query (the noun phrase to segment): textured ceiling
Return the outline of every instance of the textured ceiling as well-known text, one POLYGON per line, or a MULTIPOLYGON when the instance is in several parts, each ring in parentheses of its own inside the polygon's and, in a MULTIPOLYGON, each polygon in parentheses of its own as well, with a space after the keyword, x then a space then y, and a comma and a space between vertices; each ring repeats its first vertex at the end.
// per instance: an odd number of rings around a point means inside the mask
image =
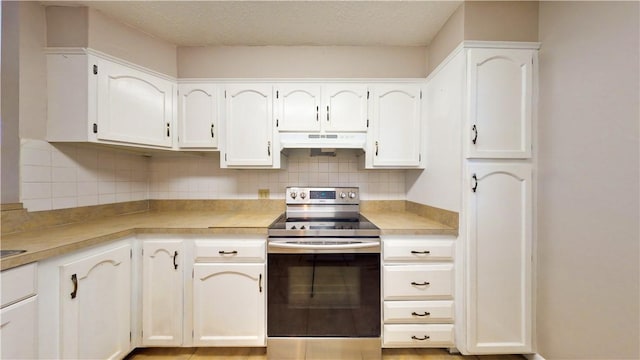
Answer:
POLYGON ((75 1, 71 2, 43 1, 43 5, 83 5, 96 9, 109 16, 159 38, 181 46, 262 45, 353 45, 376 46, 426 46, 462 1, 75 1))

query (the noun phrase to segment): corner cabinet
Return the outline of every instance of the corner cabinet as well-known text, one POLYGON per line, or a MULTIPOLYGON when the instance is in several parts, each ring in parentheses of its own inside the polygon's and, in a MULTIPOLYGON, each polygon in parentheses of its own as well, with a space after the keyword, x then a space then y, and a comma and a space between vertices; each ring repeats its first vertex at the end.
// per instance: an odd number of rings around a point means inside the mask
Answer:
POLYGON ((218 90, 217 85, 208 83, 184 83, 178 85, 179 106, 178 129, 178 146, 182 149, 188 149, 215 150, 218 146, 218 121, 221 101, 218 97, 218 90))
POLYGON ((221 167, 235 167, 280 168, 280 150, 274 142, 273 125, 273 87, 269 84, 243 84, 241 85, 227 85, 224 90, 225 106, 225 141, 224 148, 221 154, 221 167))
POLYGON ((467 158, 514 158, 525 159, 531 157, 531 147, 533 84, 534 50, 522 49, 507 49, 473 48, 468 50, 467 59, 467 75, 468 143, 467 158))
POLYGON ((372 111, 366 157, 366 168, 423 168, 422 157, 422 133, 421 118, 422 89, 420 85, 389 85, 377 85, 372 87, 370 104, 372 111))
POLYGON ((138 66, 92 51, 83 50, 72 52, 47 54, 48 107, 47 126, 47 140, 53 142, 89 142, 140 147, 170 149, 173 145, 173 137, 176 102, 176 86, 174 80, 138 66))
POLYGON ((532 273, 532 221, 533 217, 532 180, 532 168, 530 164, 505 163, 492 162, 468 164, 467 169, 468 180, 465 199, 466 221, 468 244, 468 282, 467 286, 469 351, 473 353, 526 353, 532 351, 532 304, 533 300, 532 273))

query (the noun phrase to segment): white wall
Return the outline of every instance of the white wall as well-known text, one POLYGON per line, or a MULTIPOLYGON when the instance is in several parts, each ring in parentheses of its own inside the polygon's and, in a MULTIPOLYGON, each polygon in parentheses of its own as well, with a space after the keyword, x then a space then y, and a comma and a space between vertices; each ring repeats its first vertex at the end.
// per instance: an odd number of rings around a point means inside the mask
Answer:
POLYGON ((542 43, 540 58, 538 238, 537 325, 538 352, 547 359, 639 359, 640 279, 639 146, 639 67, 639 2, 540 2, 539 38, 542 43))
POLYGON ((36 2, 20 2, 19 34, 20 44, 20 82, 19 89, 20 99, 19 103, 20 113, 20 138, 46 139, 46 102, 47 96, 46 77, 46 60, 43 50, 46 45, 46 25, 44 8, 36 2))
POLYGON ((2 35, 1 85, 2 89, 0 122, 1 120, 1 200, 2 204, 19 203, 19 174, 18 170, 19 154, 19 48, 19 39, 17 35, 19 30, 19 3, 3 1, 0 5, 2 9, 2 35))
POLYGON ((394 47, 374 46, 220 46, 216 47, 178 47, 178 75, 182 78, 339 78, 399 78, 426 77, 427 49, 423 47, 398 46, 394 47))

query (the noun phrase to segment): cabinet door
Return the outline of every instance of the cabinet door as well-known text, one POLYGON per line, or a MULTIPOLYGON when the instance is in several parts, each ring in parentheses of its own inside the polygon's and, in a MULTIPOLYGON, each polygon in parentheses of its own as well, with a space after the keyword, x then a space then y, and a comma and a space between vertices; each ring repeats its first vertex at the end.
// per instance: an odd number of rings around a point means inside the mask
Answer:
POLYGON ((179 84, 179 147, 184 148, 208 148, 213 149, 217 148, 218 142, 218 112, 219 108, 218 104, 217 89, 215 85, 211 84, 179 84))
POLYGON ((534 52, 530 50, 506 49, 470 49, 468 53, 468 127, 469 143, 467 154, 469 158, 531 158, 531 136, 534 52))
POLYGON ((308 85, 302 84, 288 85, 285 84, 276 86, 276 104, 277 108, 276 121, 276 125, 279 131, 295 131, 316 132, 320 131, 320 116, 319 112, 320 106, 320 85, 308 85))
POLYGON ((416 85, 395 86, 391 85, 379 85, 374 87, 372 100, 373 104, 372 125, 373 139, 368 150, 373 156, 373 166, 390 167, 398 166, 403 167, 417 167, 420 163, 421 153, 420 149, 421 137, 420 123, 421 113, 421 88, 416 85))
POLYGON ((34 296, 2 309, 0 313, 0 337, 1 341, 0 354, 0 358, 5 359, 38 359, 37 328, 37 296, 34 296))
POLYGON ((194 295, 193 318, 194 328, 194 345, 199 346, 265 346, 265 264, 195 264, 193 285, 194 295))
POLYGON ((183 304, 183 253, 181 240, 145 240, 143 244, 142 308, 143 346, 177 346, 182 344, 183 304))
POLYGON ((322 128, 328 132, 355 131, 366 131, 368 111, 367 107, 368 101, 368 87, 365 85, 358 85, 341 84, 337 85, 327 85, 323 86, 321 116, 322 128))
POLYGON ((96 59, 98 83, 97 88, 97 139, 102 140, 113 141, 164 147, 172 147, 171 135, 173 114, 174 84, 167 80, 115 63, 102 59, 96 59))
POLYGON ((75 359, 111 359, 122 358, 130 351, 131 265, 130 245, 125 245, 99 253, 65 265, 61 266, 60 302, 61 306, 61 357, 75 359))
POLYGON ((531 305, 532 293, 532 184, 531 166, 527 164, 473 164, 468 166, 469 185, 467 202, 468 224, 468 271, 467 275, 469 299, 468 304, 468 328, 469 350, 473 353, 513 353, 530 352, 532 348, 532 309, 531 305))
POLYGON ((273 164, 272 122, 273 118, 272 109, 272 85, 231 85, 226 88, 225 95, 225 122, 226 130, 225 161, 227 165, 244 166, 269 166, 273 164))

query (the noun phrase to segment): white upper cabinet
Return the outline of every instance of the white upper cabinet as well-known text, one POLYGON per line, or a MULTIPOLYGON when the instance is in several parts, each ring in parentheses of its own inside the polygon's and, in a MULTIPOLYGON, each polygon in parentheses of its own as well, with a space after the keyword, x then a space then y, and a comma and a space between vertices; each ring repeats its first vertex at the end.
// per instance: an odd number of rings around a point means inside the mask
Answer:
POLYGON ((371 105, 372 109, 371 128, 367 151, 367 167, 420 167, 422 158, 421 143, 421 87, 417 85, 392 85, 377 85, 372 88, 372 94, 371 105))
POLYGON ((466 131, 468 135, 467 158, 518 158, 523 159, 531 157, 531 146, 533 83, 534 50, 526 49, 504 49, 475 48, 468 50, 467 67, 467 103, 468 118, 466 131))
POLYGON ((323 112, 321 115, 322 128, 328 132, 362 132, 367 131, 368 105, 368 86, 359 84, 328 84, 323 86, 322 93, 322 104, 321 108, 323 112))
POLYGON ((62 53, 51 53, 47 55, 47 83, 48 89, 47 120, 47 140, 54 142, 90 142, 152 148, 171 148, 173 144, 173 124, 175 116, 175 81, 137 66, 88 51, 82 50, 62 53))
POLYGON ((532 238, 532 169, 530 164, 506 163, 494 163, 467 164, 467 197, 466 202, 468 238, 467 286, 468 296, 468 322, 467 331, 469 352, 475 354, 518 353, 527 353, 532 351, 532 238))
POLYGON ((313 132, 320 131, 320 106, 321 88, 320 84, 280 84, 276 86, 276 126, 279 131, 290 131, 313 132))
POLYGON ((279 149, 274 154, 275 148, 273 140, 272 84, 243 84, 241 85, 226 85, 225 90, 225 116, 226 138, 221 164, 224 167, 230 166, 247 167, 270 167, 274 165, 274 157, 279 159, 279 149))
POLYGON ((276 125, 279 132, 363 132, 367 131, 368 101, 368 86, 361 84, 346 84, 305 83, 301 84, 276 84, 276 125))
POLYGON ((98 83, 97 88, 97 139, 104 140, 165 147, 172 147, 174 87, 174 83, 117 63, 98 58, 96 58, 98 83))
POLYGON ((216 149, 218 145, 218 133, 219 101, 217 88, 215 84, 190 84, 187 83, 178 85, 179 103, 179 123, 178 146, 182 148, 216 149))

